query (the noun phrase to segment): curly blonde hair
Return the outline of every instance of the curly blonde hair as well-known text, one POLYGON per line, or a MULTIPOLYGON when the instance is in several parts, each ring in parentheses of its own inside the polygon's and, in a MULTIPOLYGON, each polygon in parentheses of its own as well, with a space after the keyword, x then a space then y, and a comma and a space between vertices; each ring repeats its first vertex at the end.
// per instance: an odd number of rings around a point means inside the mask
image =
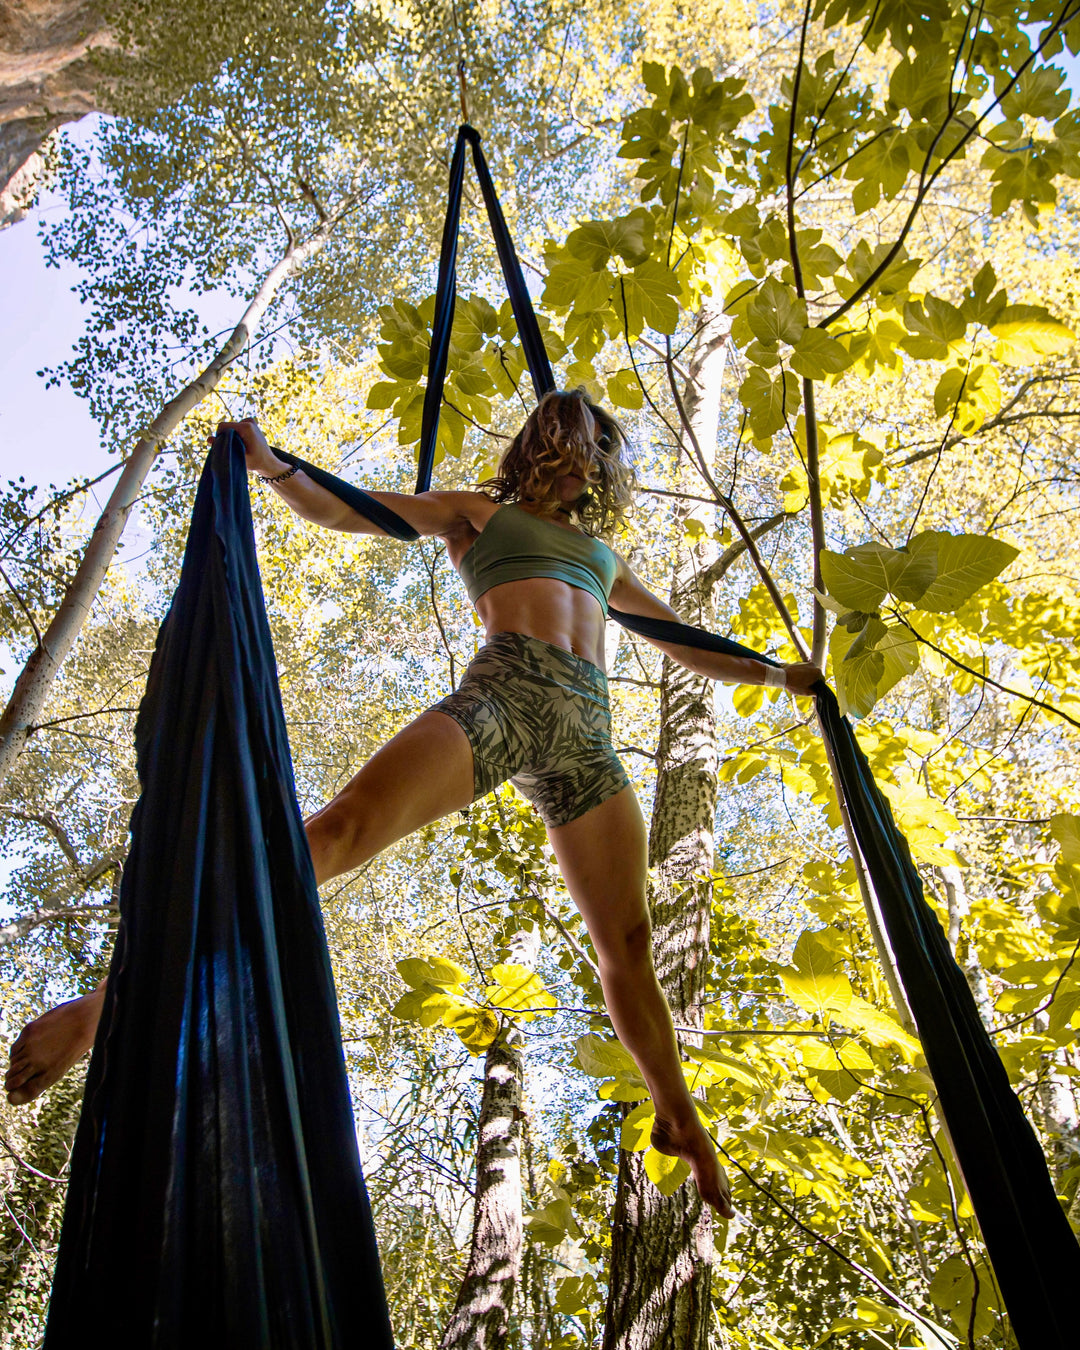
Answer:
POLYGON ((568 504, 581 528, 591 536, 609 537, 625 519, 633 502, 634 474, 626 456, 628 442, 624 429, 610 413, 592 403, 582 388, 565 391, 552 391, 544 395, 500 460, 496 475, 478 485, 479 489, 496 502, 528 500, 539 502, 541 515, 550 516, 557 512, 561 503, 550 493, 555 479, 574 465, 582 466, 588 487, 577 501, 568 504), (591 413, 592 426, 584 413, 591 413))

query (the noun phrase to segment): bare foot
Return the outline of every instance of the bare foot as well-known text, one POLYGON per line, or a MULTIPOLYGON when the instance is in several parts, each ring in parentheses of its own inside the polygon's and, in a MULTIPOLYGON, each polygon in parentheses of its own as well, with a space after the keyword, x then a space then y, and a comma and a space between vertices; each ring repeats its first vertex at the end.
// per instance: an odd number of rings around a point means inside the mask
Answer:
POLYGON ((11 1047, 9 1067, 4 1082, 8 1102, 14 1106, 29 1103, 55 1083, 92 1047, 104 999, 104 982, 91 993, 53 1008, 28 1024, 11 1047))
POLYGON ((730 1182, 707 1132, 695 1112, 694 1120, 679 1125, 657 1118, 651 1130, 651 1144, 657 1151, 668 1156, 680 1157, 688 1163, 702 1199, 726 1218, 734 1217, 730 1191, 730 1182))

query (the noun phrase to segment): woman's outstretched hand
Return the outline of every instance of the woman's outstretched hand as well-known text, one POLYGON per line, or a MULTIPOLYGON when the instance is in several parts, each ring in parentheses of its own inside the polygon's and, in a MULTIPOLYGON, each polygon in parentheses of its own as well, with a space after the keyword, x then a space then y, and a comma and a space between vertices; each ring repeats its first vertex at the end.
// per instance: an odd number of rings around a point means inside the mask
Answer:
POLYGON ((786 690, 798 696, 810 696, 813 684, 824 679, 823 671, 811 662, 802 662, 785 666, 786 690))
POLYGON ((221 421, 218 426, 218 432, 232 429, 237 432, 244 446, 247 470, 269 477, 286 470, 289 466, 274 454, 255 418, 248 418, 238 421, 221 421))

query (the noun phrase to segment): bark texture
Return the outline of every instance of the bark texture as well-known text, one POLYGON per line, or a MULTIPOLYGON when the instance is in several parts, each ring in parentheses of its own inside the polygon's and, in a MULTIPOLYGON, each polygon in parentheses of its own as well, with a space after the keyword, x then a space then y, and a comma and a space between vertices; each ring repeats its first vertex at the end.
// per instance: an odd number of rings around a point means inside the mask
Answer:
POLYGON ((520 1149, 521 1100, 523 1065, 517 1037, 503 1032, 487 1050, 478 1134, 476 1192, 470 1253, 457 1300, 441 1339, 440 1350, 501 1350, 507 1344, 514 1298, 521 1271, 523 1242, 520 1149))
MULTIPOLYGON (((717 771, 713 684, 666 659, 663 663, 657 781, 648 853, 656 878, 651 895, 654 963, 677 1026, 701 1027, 709 954, 711 887, 707 877, 713 866, 717 771)), ((712 1219, 691 1181, 665 1199, 644 1174, 643 1154, 620 1152, 604 1350, 706 1350, 711 1320, 712 1219)), ((704 311, 684 397, 687 414, 704 453, 711 455, 715 443, 728 323, 719 313, 704 311)), ((715 550, 710 542, 677 552, 670 585, 670 603, 686 622, 712 625, 712 581, 715 550)), ((687 490, 700 492, 700 480, 687 478, 687 490)))
POLYGON ((100 67, 94 62, 93 52, 114 47, 100 0, 0 0, 0 229, 21 219, 32 203, 43 170, 42 145, 49 134, 63 124, 108 107, 108 89, 100 67))

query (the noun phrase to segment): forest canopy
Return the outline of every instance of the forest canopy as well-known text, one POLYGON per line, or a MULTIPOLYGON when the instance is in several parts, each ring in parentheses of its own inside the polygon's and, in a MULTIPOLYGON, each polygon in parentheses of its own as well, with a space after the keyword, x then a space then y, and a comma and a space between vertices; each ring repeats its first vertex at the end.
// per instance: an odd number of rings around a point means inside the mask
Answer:
MULTIPOLYGON (((3 483, 0 615, 8 707, 0 726, 0 832, 5 850, 0 970, 6 1040, 49 1004, 90 990, 107 970, 134 797, 133 725, 156 632, 176 580, 207 436, 220 419, 257 414, 272 442, 364 486, 411 490, 423 400, 447 167, 460 112, 458 70, 527 274, 557 378, 613 409, 628 427, 640 489, 617 548, 682 617, 790 663, 809 655, 824 667, 910 847, 928 898, 1041 1143, 1063 1207, 1080 1227, 1080 853, 1077 371, 1080 118, 1067 74, 1080 47, 1080 5, 666 3, 299 5, 293 18, 246 0, 195 50, 149 6, 126 5, 109 53, 116 107, 90 137, 57 133, 48 151, 50 207, 20 222, 79 291, 83 335, 42 374, 83 397, 116 464, 102 483, 3 483), (151 542, 138 566, 118 566, 121 533, 135 521, 151 542)), ((356 1119, 398 1345, 572 1350, 1012 1347, 1016 1343, 935 1103, 935 1093, 809 706, 762 686, 714 687, 613 626, 607 640, 616 741, 648 818, 655 961, 675 1016, 687 1080, 728 1158, 738 1216, 726 1223, 703 1211, 681 1164, 650 1147, 653 1103, 604 1011, 595 951, 558 875, 539 818, 508 786, 322 890, 356 1119), (479 1211, 482 1129, 501 1131, 512 1163, 481 1240, 503 1246, 511 1275, 487 1290, 484 1317, 463 1280, 479 1211)), ((483 637, 442 548, 317 530, 253 485, 257 540, 302 808, 321 806, 396 729, 450 690, 483 637)), ((489 474, 532 402, 526 366, 477 195, 468 192, 435 485, 464 488, 489 474)), ((0 1346, 40 1343, 85 1063, 28 1108, 0 1107, 0 1346)))

